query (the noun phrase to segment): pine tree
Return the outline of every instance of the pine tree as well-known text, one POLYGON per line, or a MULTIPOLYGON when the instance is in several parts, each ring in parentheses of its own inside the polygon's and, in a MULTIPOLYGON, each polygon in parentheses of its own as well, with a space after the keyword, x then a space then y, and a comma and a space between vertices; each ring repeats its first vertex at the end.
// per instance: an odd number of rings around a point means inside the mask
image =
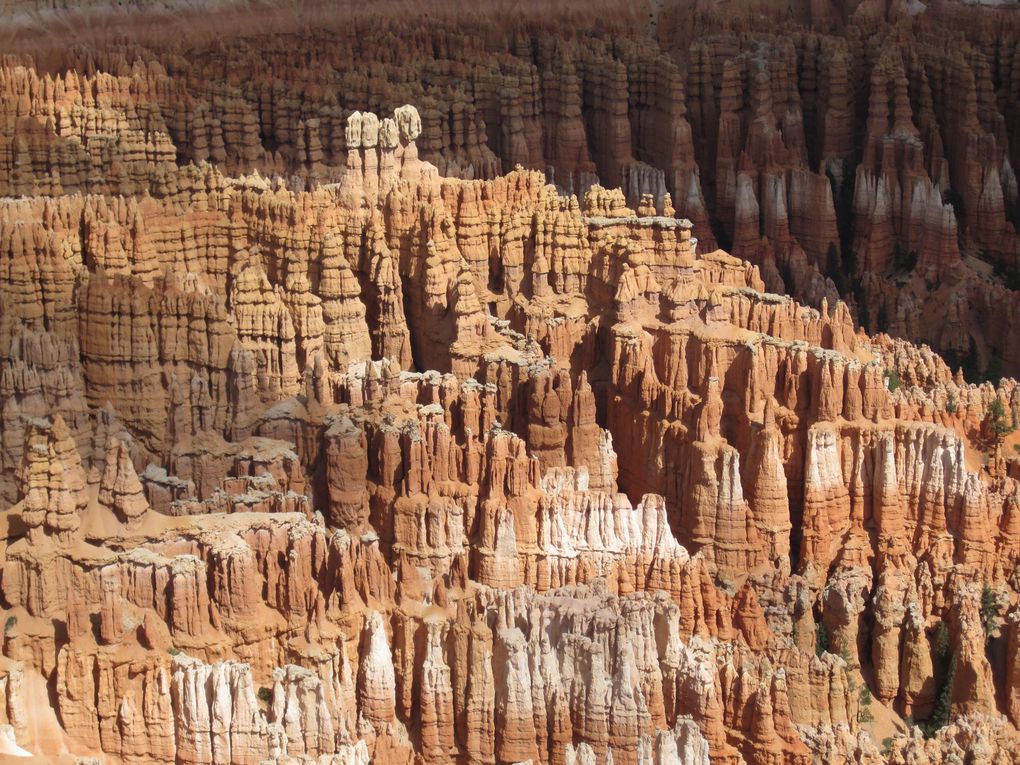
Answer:
POLYGON ((952 690, 956 668, 956 657, 952 656, 947 673, 939 692, 933 712, 930 718, 920 726, 926 738, 931 738, 943 727, 949 722, 951 716, 952 700, 952 690))
POLYGON ((1014 428, 1011 419, 1007 418, 1004 406, 1000 399, 997 397, 991 401, 986 409, 986 413, 985 420, 989 433, 995 438, 996 442, 1000 442, 1008 435, 1013 432, 1014 428))
POLYGON ((827 632, 823 623, 818 623, 816 631, 816 654, 820 656, 829 650, 829 648, 827 632))
POLYGON ((985 584, 983 588, 981 598, 980 613, 982 624, 986 637, 990 637, 993 632, 998 628, 998 599, 995 593, 989 585, 985 584))

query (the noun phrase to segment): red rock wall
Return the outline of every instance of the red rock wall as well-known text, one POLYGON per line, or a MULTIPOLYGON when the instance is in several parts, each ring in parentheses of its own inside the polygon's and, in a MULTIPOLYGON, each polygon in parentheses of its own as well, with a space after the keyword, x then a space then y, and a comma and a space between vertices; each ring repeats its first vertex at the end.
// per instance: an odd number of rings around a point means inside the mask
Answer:
MULTIPOLYGON (((949 7, 910 23, 880 24, 863 4, 850 21, 815 13, 821 31, 762 38, 731 13, 723 35, 707 35, 710 16, 661 10, 655 47, 619 17, 619 41, 597 26, 570 37, 524 22, 500 56, 490 35, 452 36, 441 19, 411 33, 395 27, 309 32, 297 66, 290 37, 247 38, 181 55, 172 43, 67 50, 79 73, 48 77, 25 62, 6 64, 0 104, 22 159, 9 163, 12 198, 0 201, 0 496, 8 530, 3 548, 0 739, 49 759, 98 756, 122 763, 644 763, 1013 762, 1017 754, 1019 460, 991 431, 987 407, 997 398, 1012 423, 1020 406, 1015 380, 970 385, 927 347, 859 330, 855 317, 879 295, 893 295, 908 337, 926 337, 928 312, 948 339, 1006 291, 966 275, 968 249, 1013 236, 996 222, 1009 136, 998 95, 1012 70, 974 51, 1006 49, 949 7), (837 300, 829 249, 862 291, 855 307, 837 300), (913 271, 895 292, 896 246, 921 248, 913 271), (927 738, 904 720, 929 720, 944 707, 949 724, 927 738), (970 42, 939 47, 957 13, 970 42), (839 205, 825 174, 845 178, 851 204, 839 205), (942 194, 963 187, 962 216, 942 194), (952 106, 947 90, 974 94, 952 106)), ((1009 330, 1003 309, 984 339, 1009 330)))

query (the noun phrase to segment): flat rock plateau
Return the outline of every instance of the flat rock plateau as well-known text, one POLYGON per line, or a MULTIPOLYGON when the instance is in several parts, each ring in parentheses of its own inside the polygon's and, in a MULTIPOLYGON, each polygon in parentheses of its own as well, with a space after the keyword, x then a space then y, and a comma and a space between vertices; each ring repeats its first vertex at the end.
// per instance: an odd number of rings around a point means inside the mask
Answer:
POLYGON ((117 765, 1013 765, 1020 763, 1020 435, 1020 191, 1020 13, 1015 2, 968 4, 942 0, 702 0, 519 2, 93 2, 6 0, 0 41, 0 762, 117 765))

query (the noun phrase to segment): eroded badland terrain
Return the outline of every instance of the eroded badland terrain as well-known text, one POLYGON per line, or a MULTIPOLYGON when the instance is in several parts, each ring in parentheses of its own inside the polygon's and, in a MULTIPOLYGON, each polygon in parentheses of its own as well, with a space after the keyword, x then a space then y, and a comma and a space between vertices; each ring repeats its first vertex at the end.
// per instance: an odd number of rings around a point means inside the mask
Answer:
POLYGON ((751 0, 557 3, 77 3, 16 1, 0 27, 0 559, 0 761, 180 765, 513 765, 1011 765, 1020 758, 1020 421, 1020 349, 1020 11, 936 0, 766 3, 751 0))

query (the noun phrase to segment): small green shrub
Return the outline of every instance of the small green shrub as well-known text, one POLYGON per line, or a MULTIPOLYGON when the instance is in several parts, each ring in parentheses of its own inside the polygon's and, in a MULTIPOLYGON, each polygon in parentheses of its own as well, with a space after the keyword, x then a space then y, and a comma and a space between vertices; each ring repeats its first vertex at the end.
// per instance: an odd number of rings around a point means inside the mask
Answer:
POLYGON ((940 659, 944 660, 948 658, 950 651, 950 638, 947 626, 945 621, 940 621, 937 628, 935 639, 936 656, 940 659))
POLYGON ((819 622, 816 626, 816 655, 821 656, 829 650, 829 643, 826 629, 823 623, 819 622))
POLYGON ((986 638, 990 638, 993 633, 997 630, 999 625, 998 614, 998 599, 995 593, 989 585, 984 584, 981 597, 980 614, 981 619, 986 638))
POLYGON ((859 699, 861 704, 868 706, 872 703, 873 697, 869 686, 865 684, 862 686, 859 699))
POLYGON ((845 641, 840 641, 840 644, 838 648, 837 653, 848 665, 852 665, 852 658, 849 647, 845 641))
POLYGON ((985 420, 989 432, 996 440, 1001 442, 1005 437, 1012 433, 1014 429, 1011 419, 1007 417, 1003 403, 997 396, 987 405, 985 420))
POLYGON ((874 716, 870 709, 873 699, 869 686, 865 683, 861 688, 859 694, 859 699, 858 722, 865 723, 869 723, 874 721, 874 716))
POLYGON ((952 708, 951 697, 956 668, 956 657, 952 656, 946 676, 939 690, 933 713, 929 719, 919 724, 925 738, 931 738, 950 721, 952 708))
POLYGON ((272 699, 272 692, 270 688, 263 686, 258 689, 257 695, 259 699, 263 702, 267 704, 271 703, 272 699))
POLYGON ((5 633, 10 632, 17 624, 17 616, 12 615, 7 618, 5 623, 4 630, 5 633))
POLYGON ((901 383, 898 371, 894 368, 887 368, 884 372, 884 377, 888 389, 891 393, 900 387, 901 383))

